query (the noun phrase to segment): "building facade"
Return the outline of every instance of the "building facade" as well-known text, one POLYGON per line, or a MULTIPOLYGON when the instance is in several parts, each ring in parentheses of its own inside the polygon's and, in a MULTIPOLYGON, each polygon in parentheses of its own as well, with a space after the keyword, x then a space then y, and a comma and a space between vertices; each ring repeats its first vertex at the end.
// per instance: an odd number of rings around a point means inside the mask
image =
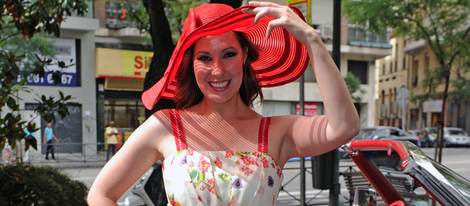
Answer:
MULTIPOLYGON (((391 55, 376 61, 378 78, 377 85, 377 95, 376 104, 378 109, 377 112, 376 124, 379 125, 402 127, 407 130, 420 130, 429 127, 434 127, 443 121, 441 117, 442 109, 442 101, 441 96, 444 89, 444 83, 439 83, 433 91, 437 94, 435 97, 424 99, 423 96, 429 92, 429 88, 423 85, 423 81, 433 72, 440 67, 436 57, 424 40, 414 41, 399 37, 395 37, 390 41, 393 46, 391 55), (404 90, 407 98, 404 100, 399 90, 404 90), (400 104, 402 100, 406 104, 400 104)), ((450 127, 460 127, 470 132, 470 117, 465 113, 470 110, 470 105, 467 101, 453 102, 452 99, 448 99, 447 114, 448 116, 446 125, 450 127)), ((457 78, 456 68, 452 68, 451 77, 451 81, 457 78)), ((451 86, 448 91, 451 92, 455 89, 451 86)))
POLYGON ((403 112, 405 108, 399 103, 400 91, 404 88, 408 88, 408 72, 405 58, 404 49, 407 42, 400 38, 391 38, 390 43, 392 46, 392 54, 376 61, 377 87, 377 98, 374 100, 377 108, 375 125, 380 126, 384 125, 389 126, 402 127, 402 122, 405 117, 403 112))
POLYGON ((145 119, 145 109, 140 99, 143 88, 144 79, 153 55, 151 44, 149 37, 141 33, 136 27, 134 22, 130 21, 127 15, 129 11, 127 6, 123 2, 117 1, 94 1, 95 16, 99 21, 99 29, 95 32, 96 72, 97 113, 98 131, 97 137, 98 141, 104 143, 104 128, 109 122, 114 121, 119 129, 123 138, 127 138, 133 130, 139 126, 145 119))
POLYGON ((60 82, 57 83, 52 80, 52 72, 59 68, 56 66, 49 66, 45 68, 45 74, 43 78, 38 75, 32 75, 27 78, 27 85, 31 92, 19 92, 21 110, 22 116, 26 119, 33 120, 40 129, 33 134, 37 139, 38 145, 38 152, 45 153, 45 144, 42 140, 43 132, 47 123, 36 117, 38 115, 34 111, 37 105, 36 99, 40 98, 40 95, 58 97, 60 91, 73 97, 69 109, 70 114, 65 118, 56 117, 56 121, 53 126, 58 139, 58 143, 56 147, 56 152, 78 153, 91 154, 96 150, 96 135, 97 131, 96 116, 95 75, 95 38, 94 34, 96 29, 98 29, 98 20, 92 17, 92 7, 90 7, 87 15, 82 17, 74 16, 69 16, 65 18, 60 29, 61 34, 59 38, 50 38, 51 43, 53 44, 56 51, 55 59, 72 64, 62 71, 60 82))

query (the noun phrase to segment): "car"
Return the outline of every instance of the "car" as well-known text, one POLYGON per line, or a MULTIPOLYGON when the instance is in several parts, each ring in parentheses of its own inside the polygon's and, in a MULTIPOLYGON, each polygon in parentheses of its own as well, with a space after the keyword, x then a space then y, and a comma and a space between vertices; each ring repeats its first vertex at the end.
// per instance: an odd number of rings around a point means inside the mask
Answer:
POLYGON ((470 146, 470 138, 467 132, 460 128, 452 127, 445 127, 444 130, 444 142, 446 146, 470 146))
POLYGON ((353 140, 347 148, 352 160, 360 171, 359 173, 352 171, 348 173, 344 171, 342 174, 349 178, 346 182, 350 184, 356 182, 356 185, 349 186, 348 189, 352 190, 351 194, 355 196, 349 199, 354 200, 356 205, 435 205, 435 201, 440 205, 470 205, 470 180, 466 179, 455 172, 430 158, 415 145, 407 141, 385 140, 353 140), (366 181, 359 181, 359 175, 366 181))
MULTIPOLYGON (((358 134, 352 140, 363 140, 368 139, 372 140, 381 139, 392 139, 402 141, 409 141, 416 145, 420 145, 419 138, 408 133, 398 128, 394 127, 382 126, 377 127, 362 128, 358 134)), ((349 146, 350 142, 339 147, 338 150, 340 159, 350 159, 349 154, 347 151, 347 147, 349 146)))
MULTIPOLYGON (((454 127, 444 127, 444 146, 470 146, 470 137, 466 131, 460 128, 454 127)), ((433 146, 436 142, 438 132, 438 128, 434 127, 430 127, 432 128, 425 128, 424 131, 427 137, 432 144, 431 146, 433 146)))
POLYGON ((386 139, 390 139, 402 141, 409 141, 416 145, 420 144, 419 143, 419 139, 417 137, 413 136, 397 127, 381 126, 378 127, 364 128, 360 130, 360 131, 358 135, 353 138, 356 139, 367 139, 371 140, 386 139))

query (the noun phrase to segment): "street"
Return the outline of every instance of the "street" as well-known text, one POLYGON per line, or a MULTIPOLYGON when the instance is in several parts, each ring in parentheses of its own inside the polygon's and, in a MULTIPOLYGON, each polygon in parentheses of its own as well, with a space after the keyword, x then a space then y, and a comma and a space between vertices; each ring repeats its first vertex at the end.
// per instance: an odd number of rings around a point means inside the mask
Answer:
MULTIPOLYGON (((445 148, 443 151, 443 164, 468 179, 470 179, 470 158, 467 157, 470 152, 470 148, 445 148)), ((311 202, 308 204, 314 204, 323 205, 328 203, 328 190, 322 191, 313 189, 312 184, 312 175, 307 172, 306 175, 306 200, 311 202), (315 199, 311 198, 315 197, 315 199)), ((74 168, 72 169, 62 169, 62 171, 69 175, 72 178, 84 182, 89 187, 97 175, 101 168, 74 168)), ((284 184, 292 179, 292 182, 284 186, 284 189, 298 198, 300 197, 300 182, 299 180, 300 176, 294 177, 299 174, 297 169, 288 169, 283 171, 284 173, 284 184)), ((290 195, 283 191, 280 191, 278 199, 278 205, 288 206, 289 205, 299 205, 299 202, 293 199, 290 195)), ((344 186, 343 178, 340 176, 341 190, 341 195, 347 198, 349 194, 348 193, 344 186)), ((286 164, 285 168, 292 168, 300 166, 298 161, 293 161, 286 164)), ((434 152, 434 148, 423 148, 423 150, 428 156, 433 157, 434 152)), ((347 165, 352 164, 345 161, 340 161, 340 171, 345 170, 347 165)), ((310 161, 306 161, 306 168, 310 168, 310 161)))

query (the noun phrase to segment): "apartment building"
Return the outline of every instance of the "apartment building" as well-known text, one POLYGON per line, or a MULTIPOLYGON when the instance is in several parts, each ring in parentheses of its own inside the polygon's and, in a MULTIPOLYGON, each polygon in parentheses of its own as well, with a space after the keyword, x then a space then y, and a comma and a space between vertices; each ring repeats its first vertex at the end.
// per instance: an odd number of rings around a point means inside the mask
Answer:
POLYGON ((57 83, 52 81, 51 74, 58 66, 49 66, 45 68, 45 76, 31 75, 27 80, 28 88, 32 91, 19 93, 20 106, 22 107, 21 113, 24 118, 30 120, 32 119, 40 129, 33 134, 37 139, 38 144, 43 146, 38 148, 38 152, 45 152, 45 143, 42 142, 42 134, 47 123, 40 119, 34 111, 37 105, 36 99, 41 98, 37 95, 42 95, 58 97, 60 91, 67 95, 71 95, 73 98, 69 107, 70 114, 65 118, 60 118, 57 114, 54 128, 58 141, 61 145, 56 147, 56 152, 72 152, 89 154, 93 154, 92 151, 96 151, 96 133, 97 135, 96 122, 95 67, 95 34, 95 30, 98 29, 98 20, 93 18, 93 11, 92 0, 88 1, 89 6, 87 15, 82 17, 72 15, 65 18, 60 28, 61 34, 59 38, 51 37, 50 40, 56 51, 55 59, 73 63, 73 64, 64 70, 61 77, 61 82, 57 83))
MULTIPOLYGON (((129 21, 127 2, 106 0, 107 1, 94 1, 94 15, 99 21, 99 29, 95 32, 96 70, 97 115, 98 129, 98 141, 103 142, 104 127, 111 121, 115 121, 117 127, 122 131, 124 135, 128 135, 145 120, 145 108, 140 100, 144 79, 153 55, 151 43, 149 36, 141 33, 136 27, 134 22, 129 21)), ((142 1, 134 0, 135 6, 139 5, 142 1)))
POLYGON ((392 46, 392 51, 390 55, 376 61, 376 69, 377 79, 376 84, 377 86, 375 104, 377 109, 376 116, 375 125, 379 126, 384 125, 389 126, 402 127, 402 122, 405 117, 403 112, 405 108, 403 104, 400 104, 399 98, 400 91, 408 88, 408 72, 405 57, 404 49, 407 43, 401 38, 395 37, 390 39, 390 43, 392 46))
MULTIPOLYGON (((424 40, 415 41, 399 37, 395 37, 390 40, 392 47, 392 54, 386 57, 376 61, 378 78, 377 85, 377 97, 376 102, 377 108, 377 113, 376 124, 400 127, 404 126, 406 130, 422 129, 428 127, 433 127, 443 120, 441 118, 442 108, 442 100, 440 96, 444 89, 444 83, 439 84, 435 89, 436 97, 426 99, 420 98, 428 92, 429 88, 423 86, 423 80, 439 67, 436 57, 424 40), (405 104, 400 105, 400 90, 405 90, 408 97, 405 104)), ((446 126, 460 127, 468 131, 470 130, 470 116, 466 115, 466 111, 470 111, 470 104, 467 102, 454 102, 449 98, 447 109, 448 118, 446 126)), ((456 68, 452 68, 451 80, 457 78, 456 68)), ((449 89, 450 93, 454 88, 452 86, 449 89)))

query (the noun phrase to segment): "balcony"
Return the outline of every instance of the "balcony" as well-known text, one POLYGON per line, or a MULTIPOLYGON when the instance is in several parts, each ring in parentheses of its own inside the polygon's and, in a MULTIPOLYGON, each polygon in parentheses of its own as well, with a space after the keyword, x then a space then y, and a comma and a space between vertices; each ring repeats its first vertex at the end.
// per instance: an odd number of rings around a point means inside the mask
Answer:
POLYGON ((384 34, 379 34, 373 33, 369 31, 362 27, 353 25, 349 25, 348 28, 348 44, 351 46, 366 47, 379 48, 388 49, 392 48, 392 46, 388 41, 390 33, 388 32, 382 33, 384 34))

